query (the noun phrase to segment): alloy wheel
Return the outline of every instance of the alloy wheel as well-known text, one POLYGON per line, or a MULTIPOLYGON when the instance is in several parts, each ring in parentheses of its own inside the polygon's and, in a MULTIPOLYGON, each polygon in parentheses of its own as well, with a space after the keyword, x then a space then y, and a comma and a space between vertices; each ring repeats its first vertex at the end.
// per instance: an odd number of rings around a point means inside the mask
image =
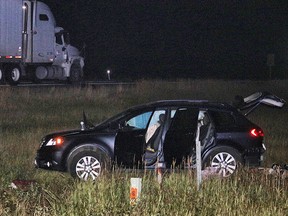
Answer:
POLYGON ((212 158, 211 162, 211 166, 215 168, 217 168, 218 173, 222 176, 225 177, 227 177, 233 174, 236 170, 237 166, 237 162, 235 158, 230 154, 226 152, 219 152, 212 158))
POLYGON ((100 175, 101 169, 101 165, 99 161, 99 160, 94 157, 90 156, 84 156, 77 162, 76 167, 76 173, 79 178, 85 180, 85 181, 90 180, 94 180, 100 175))

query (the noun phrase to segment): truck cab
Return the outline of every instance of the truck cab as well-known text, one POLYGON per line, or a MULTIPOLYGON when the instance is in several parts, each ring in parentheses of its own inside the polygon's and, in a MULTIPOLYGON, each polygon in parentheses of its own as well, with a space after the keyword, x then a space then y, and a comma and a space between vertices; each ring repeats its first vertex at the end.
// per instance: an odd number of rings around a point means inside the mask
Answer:
POLYGON ((7 0, 0 0, 0 32, 0 81, 6 81, 15 86, 23 78, 38 82, 45 80, 66 80, 72 83, 81 81, 83 75, 84 59, 77 48, 70 45, 69 34, 62 27, 58 27, 54 17, 49 7, 45 4, 41 2, 33 0, 11 0, 8 5, 7 0))

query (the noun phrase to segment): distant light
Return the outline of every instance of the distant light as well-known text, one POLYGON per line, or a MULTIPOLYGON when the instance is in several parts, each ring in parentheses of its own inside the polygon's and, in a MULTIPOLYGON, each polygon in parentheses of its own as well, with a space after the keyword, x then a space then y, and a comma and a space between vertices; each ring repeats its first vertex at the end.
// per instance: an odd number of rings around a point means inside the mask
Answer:
POLYGON ((23 10, 26 10, 27 8, 24 4, 22 7, 23 10))
POLYGON ((110 76, 111 70, 107 70, 108 81, 109 79, 110 81, 110 76))

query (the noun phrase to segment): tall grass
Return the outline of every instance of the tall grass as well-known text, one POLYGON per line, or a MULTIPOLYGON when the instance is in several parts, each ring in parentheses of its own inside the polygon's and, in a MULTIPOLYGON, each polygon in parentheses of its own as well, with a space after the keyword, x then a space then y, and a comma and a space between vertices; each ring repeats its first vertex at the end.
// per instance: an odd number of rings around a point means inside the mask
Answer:
POLYGON ((155 180, 155 176, 151 173, 141 176, 143 181, 142 195, 139 203, 134 207, 129 206, 129 178, 131 175, 123 173, 110 176, 104 176, 95 183, 91 182, 80 183, 75 186, 75 190, 67 197, 70 201, 66 203, 67 206, 61 204, 52 209, 61 215, 164 215, 241 215, 245 214, 252 215, 283 215, 287 209, 285 198, 287 190, 287 185, 281 185, 276 184, 274 179, 269 179, 268 176, 260 176, 254 175, 252 181, 250 177, 244 170, 240 178, 222 179, 213 179, 205 181, 200 192, 196 190, 195 183, 194 173, 185 172, 179 173, 167 174, 161 187, 155 180), (68 208, 68 206, 76 206, 79 208, 68 208))
MULTIPOLYGON (((96 123, 130 106, 156 100, 171 99, 205 99, 217 101, 232 101, 235 95, 248 95, 256 91, 264 90, 269 91, 287 100, 288 96, 288 80, 261 81, 190 80, 178 80, 174 82, 143 80, 134 85, 87 87, 83 88, 77 87, 72 88, 54 87, 30 88, 21 87, 17 88, 0 87, 0 117, 1 121, 0 130, 0 215, 246 215, 288 215, 288 192, 287 179, 283 179, 279 176, 271 176, 265 173, 253 172, 244 169, 231 178, 227 179, 211 179, 204 182, 200 191, 196 189, 195 175, 193 171, 169 173, 165 174, 162 186, 157 183, 154 172, 143 173, 135 171, 132 173, 119 170, 103 176, 95 182, 78 182, 65 173, 51 172, 34 169, 33 163, 35 154, 42 136, 55 130, 62 130, 80 127, 79 123, 84 109, 89 119, 96 123), (130 177, 143 177, 142 183, 143 187, 140 202, 134 207, 129 206, 129 189, 130 177), (37 183, 28 188, 16 190, 9 188, 10 183, 15 179, 36 180, 37 183)), ((267 168, 274 163, 288 163, 288 139, 287 128, 288 116, 287 107, 276 109, 261 107, 248 117, 264 130, 267 149, 264 164, 267 168)))

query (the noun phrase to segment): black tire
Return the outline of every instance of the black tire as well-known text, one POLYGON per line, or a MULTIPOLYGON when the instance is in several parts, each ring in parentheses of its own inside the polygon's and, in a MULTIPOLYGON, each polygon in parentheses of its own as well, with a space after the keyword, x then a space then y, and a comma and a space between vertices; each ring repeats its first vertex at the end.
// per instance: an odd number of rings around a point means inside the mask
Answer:
POLYGON ((10 66, 6 69, 5 76, 8 83, 13 86, 17 85, 19 83, 21 76, 21 70, 19 66, 15 65, 11 66, 10 66))
POLYGON ((4 83, 4 79, 5 81, 4 76, 4 71, 0 66, 0 83, 4 83))
POLYGON ((88 145, 90 146, 84 146, 76 147, 69 155, 67 161, 67 165, 68 171, 72 177, 77 178, 81 180, 87 181, 88 180, 96 180, 104 171, 109 169, 110 160, 108 155, 97 147, 92 146, 88 145))
POLYGON ((70 69, 70 73, 69 82, 72 84, 80 84, 80 83, 82 80, 82 69, 80 65, 81 64, 72 64, 71 68, 70 69))
POLYGON ((42 83, 43 80, 38 78, 36 74, 36 69, 35 68, 31 68, 30 71, 32 71, 32 73, 31 78, 33 83, 38 84, 42 83))
POLYGON ((216 168, 216 173, 223 177, 228 177, 235 173, 239 167, 243 165, 243 160, 239 151, 231 147, 225 146, 219 146, 214 148, 213 148, 205 158, 204 156, 203 163, 203 168, 207 167, 211 167, 216 168))

